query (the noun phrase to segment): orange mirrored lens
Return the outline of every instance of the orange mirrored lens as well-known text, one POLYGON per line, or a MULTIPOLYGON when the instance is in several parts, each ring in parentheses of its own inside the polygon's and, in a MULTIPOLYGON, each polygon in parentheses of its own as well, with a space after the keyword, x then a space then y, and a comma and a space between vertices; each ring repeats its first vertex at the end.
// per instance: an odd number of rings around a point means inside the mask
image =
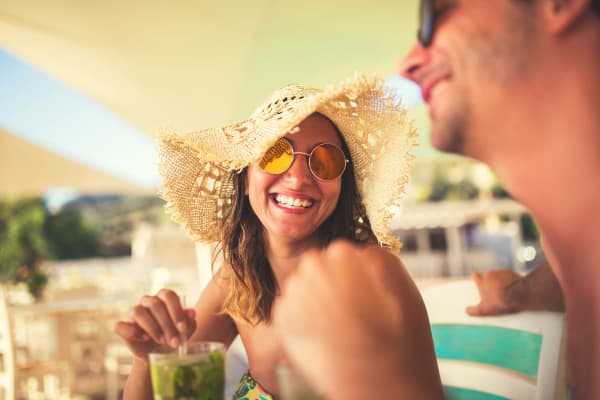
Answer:
POLYGON ((319 178, 325 180, 329 180, 337 178, 344 172, 346 164, 345 156, 342 150, 336 146, 331 144, 321 144, 314 149, 309 159, 309 166, 314 175, 319 178))
POLYGON ((286 171, 292 163, 293 159, 293 149, 291 144, 287 140, 280 138, 265 154, 259 163, 259 166, 266 172, 272 174, 280 174, 286 171))

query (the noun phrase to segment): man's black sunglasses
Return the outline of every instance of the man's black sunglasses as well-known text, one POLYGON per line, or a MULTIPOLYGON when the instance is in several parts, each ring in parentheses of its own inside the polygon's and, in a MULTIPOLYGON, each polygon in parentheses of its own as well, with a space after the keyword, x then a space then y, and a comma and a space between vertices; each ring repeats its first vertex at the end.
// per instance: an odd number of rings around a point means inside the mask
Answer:
POLYGON ((430 45, 433 38, 435 20, 434 5, 434 0, 420 0, 419 19, 419 26, 417 36, 419 41, 423 47, 427 47, 430 45))

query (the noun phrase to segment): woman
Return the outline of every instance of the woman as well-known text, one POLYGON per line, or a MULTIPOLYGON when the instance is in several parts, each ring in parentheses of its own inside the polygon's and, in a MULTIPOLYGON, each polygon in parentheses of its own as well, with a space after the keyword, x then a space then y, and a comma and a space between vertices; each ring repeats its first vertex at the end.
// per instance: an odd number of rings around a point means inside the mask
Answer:
POLYGON ((274 364, 283 357, 270 322, 272 304, 287 276, 294 271, 302 254, 311 249, 322 249, 336 238, 346 238, 356 242, 373 243, 396 249, 400 246, 387 227, 392 217, 390 207, 399 204, 408 176, 409 150, 416 136, 393 94, 383 92, 383 82, 358 76, 324 91, 291 84, 278 90, 246 120, 218 129, 210 129, 182 136, 174 134, 164 135, 160 139, 161 171, 163 178, 163 196, 174 219, 183 225, 194 240, 219 243, 224 257, 223 267, 217 271, 198 301, 194 310, 183 310, 177 294, 164 289, 155 296, 146 296, 133 308, 131 320, 118 322, 115 331, 123 338, 135 357, 134 365, 125 390, 125 398, 152 398, 147 355, 160 345, 179 346, 180 332, 195 340, 219 341, 229 345, 239 333, 248 354, 249 371, 243 378, 238 392, 265 398, 278 393, 274 371, 274 364))

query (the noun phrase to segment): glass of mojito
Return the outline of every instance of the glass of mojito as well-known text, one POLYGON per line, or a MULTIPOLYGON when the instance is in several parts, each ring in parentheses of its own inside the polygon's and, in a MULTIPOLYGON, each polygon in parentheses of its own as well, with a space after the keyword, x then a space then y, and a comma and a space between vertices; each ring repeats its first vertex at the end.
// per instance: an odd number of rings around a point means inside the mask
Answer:
POLYGON ((216 400, 224 400, 225 364, 225 347, 223 343, 215 342, 188 342, 186 352, 175 350, 164 353, 153 353, 149 354, 152 385, 155 400, 185 400, 189 399, 216 400))

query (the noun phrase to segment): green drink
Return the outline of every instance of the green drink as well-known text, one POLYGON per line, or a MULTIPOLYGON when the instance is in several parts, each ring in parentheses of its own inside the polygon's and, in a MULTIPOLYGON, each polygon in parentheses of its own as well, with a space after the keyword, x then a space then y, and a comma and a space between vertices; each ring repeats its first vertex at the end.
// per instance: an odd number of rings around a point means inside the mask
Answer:
POLYGON ((225 348, 222 343, 212 342, 196 342, 187 344, 187 353, 179 354, 176 350, 168 353, 150 353, 150 368, 153 391, 155 400, 186 400, 190 399, 215 400, 224 400, 225 367, 224 363, 225 353, 225 348))

